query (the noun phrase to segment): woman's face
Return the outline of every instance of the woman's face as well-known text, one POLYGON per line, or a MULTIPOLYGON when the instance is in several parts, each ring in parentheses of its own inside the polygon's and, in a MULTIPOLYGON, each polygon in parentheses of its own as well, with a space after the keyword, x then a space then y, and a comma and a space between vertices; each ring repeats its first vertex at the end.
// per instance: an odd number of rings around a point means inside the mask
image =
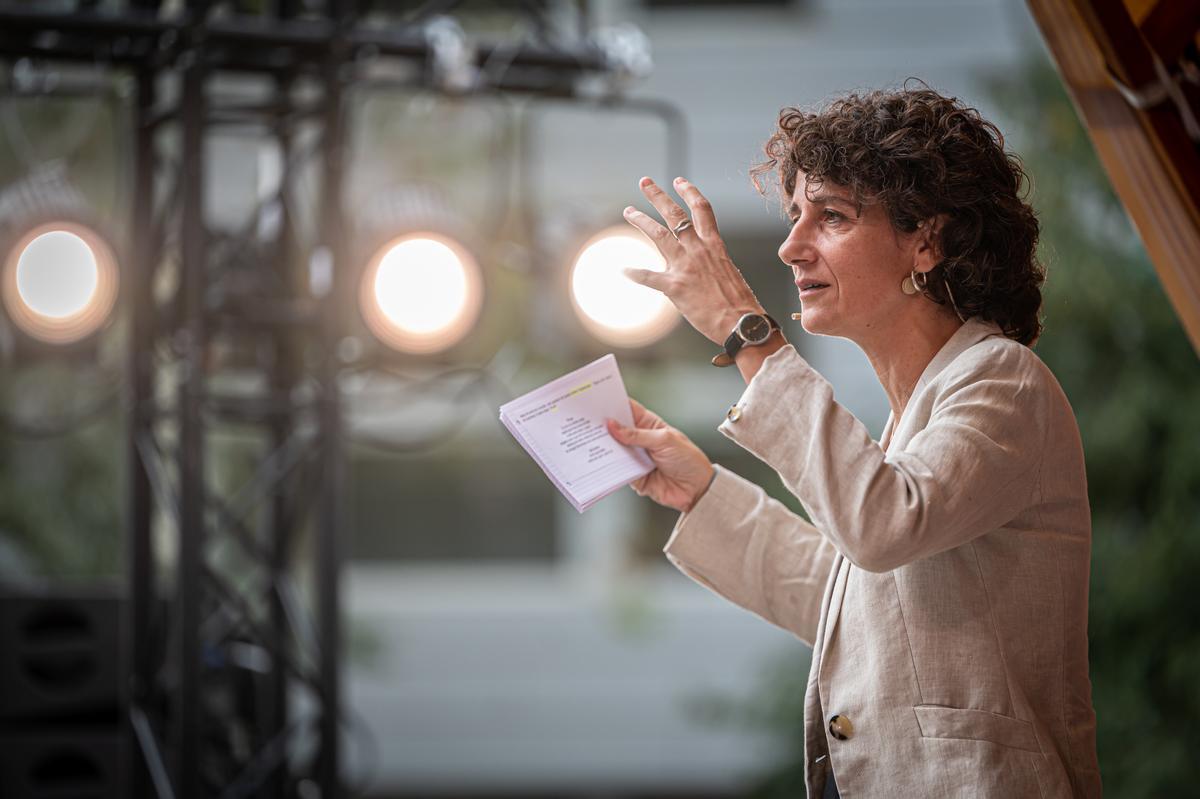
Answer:
POLYGON ((901 291, 901 281, 916 265, 914 259, 919 236, 895 231, 882 204, 858 208, 849 189, 828 181, 810 193, 806 191, 806 175, 800 171, 788 210, 791 229, 777 252, 782 261, 791 267, 801 302, 803 327, 808 333, 843 337, 861 342, 885 330, 885 322, 901 317, 904 303, 912 299, 901 291))

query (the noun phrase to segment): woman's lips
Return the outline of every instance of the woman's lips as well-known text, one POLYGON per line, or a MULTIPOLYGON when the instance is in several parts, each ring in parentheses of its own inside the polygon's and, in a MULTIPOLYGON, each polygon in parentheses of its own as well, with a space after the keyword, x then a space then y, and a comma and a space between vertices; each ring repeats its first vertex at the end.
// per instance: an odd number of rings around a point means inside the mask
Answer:
POLYGON ((829 285, 810 280, 798 280, 794 282, 799 290, 799 296, 803 298, 811 296, 827 287, 829 285))

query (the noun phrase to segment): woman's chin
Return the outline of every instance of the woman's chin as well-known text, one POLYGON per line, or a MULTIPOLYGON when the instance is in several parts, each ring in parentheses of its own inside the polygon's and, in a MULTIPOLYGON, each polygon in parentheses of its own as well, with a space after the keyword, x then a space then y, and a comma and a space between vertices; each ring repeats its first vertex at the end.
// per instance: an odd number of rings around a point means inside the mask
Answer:
POLYGON ((819 310, 815 310, 810 311, 802 309, 800 320, 803 330, 812 335, 831 335, 830 325, 830 321, 827 317, 828 315, 819 310))

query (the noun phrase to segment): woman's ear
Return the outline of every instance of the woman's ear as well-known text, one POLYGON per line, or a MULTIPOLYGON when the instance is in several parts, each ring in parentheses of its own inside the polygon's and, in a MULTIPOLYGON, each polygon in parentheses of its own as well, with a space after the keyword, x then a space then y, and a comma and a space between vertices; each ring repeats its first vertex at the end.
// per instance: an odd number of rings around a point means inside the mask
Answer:
POLYGON ((943 226, 948 218, 947 214, 939 214, 918 224, 916 247, 914 255, 914 270, 920 273, 927 273, 937 266, 943 259, 941 248, 941 231, 943 226))

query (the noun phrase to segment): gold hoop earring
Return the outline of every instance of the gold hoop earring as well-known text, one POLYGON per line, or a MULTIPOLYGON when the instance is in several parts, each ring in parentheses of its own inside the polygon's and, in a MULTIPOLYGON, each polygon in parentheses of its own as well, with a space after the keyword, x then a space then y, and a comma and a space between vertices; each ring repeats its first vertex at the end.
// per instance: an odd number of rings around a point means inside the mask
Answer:
POLYGON ((903 293, 910 296, 915 295, 924 290, 926 284, 925 277, 922 273, 918 279, 918 273, 913 269, 909 276, 904 278, 901 284, 901 288, 903 293))

